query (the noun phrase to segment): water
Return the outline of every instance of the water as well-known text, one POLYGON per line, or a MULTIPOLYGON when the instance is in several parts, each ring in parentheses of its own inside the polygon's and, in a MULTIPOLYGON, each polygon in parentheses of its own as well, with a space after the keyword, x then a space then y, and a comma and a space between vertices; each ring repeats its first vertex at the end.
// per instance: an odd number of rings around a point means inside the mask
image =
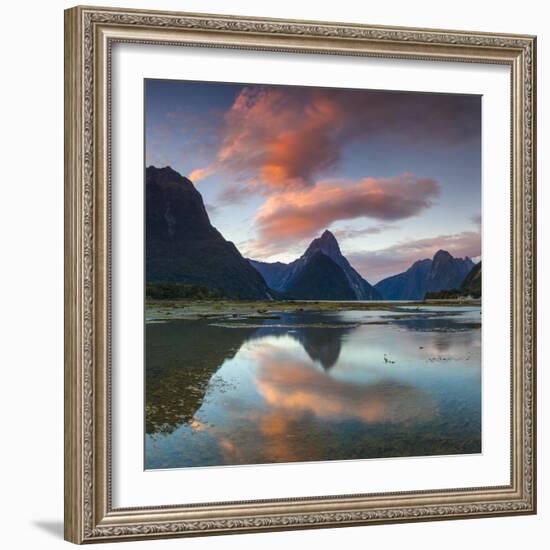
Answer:
POLYGON ((146 324, 146 416, 145 461, 147 469, 205 466, 481 453, 481 350, 480 309, 476 307, 399 307, 394 310, 280 314, 279 319, 255 320, 182 320, 146 324))

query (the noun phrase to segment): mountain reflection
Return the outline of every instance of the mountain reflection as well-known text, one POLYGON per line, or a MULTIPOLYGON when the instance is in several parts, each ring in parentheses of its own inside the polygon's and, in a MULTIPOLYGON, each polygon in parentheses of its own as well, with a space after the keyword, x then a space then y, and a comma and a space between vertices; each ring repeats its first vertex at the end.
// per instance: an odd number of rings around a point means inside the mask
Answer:
POLYGON ((481 452, 481 331, 476 328, 474 315, 439 320, 439 326, 430 331, 424 317, 383 319, 385 312, 354 313, 349 315, 305 314, 280 315, 276 319, 180 320, 146 325, 146 469, 219 465, 471 453, 481 452))
POLYGON ((191 323, 173 322, 146 325, 146 433, 165 432, 170 433, 180 424, 191 421, 195 413, 202 403, 210 380, 224 361, 233 357, 244 343, 257 329, 238 328, 229 330, 212 326, 207 321, 196 321, 191 323))
POLYGON ((324 369, 329 369, 338 361, 344 336, 355 329, 354 325, 330 328, 297 326, 291 330, 267 324, 261 328, 240 326, 236 328, 224 328, 207 321, 196 321, 191 324, 179 322, 147 324, 146 369, 146 433, 164 432, 169 433, 182 423, 191 421, 203 401, 210 379, 227 359, 232 359, 245 342, 259 339, 271 335, 287 335, 300 344, 312 360, 321 364, 324 369))
POLYGON ((320 363, 324 369, 328 370, 336 364, 339 358, 341 351, 343 338, 356 329, 356 325, 351 324, 347 325, 343 324, 339 327, 332 324, 331 328, 326 328, 321 325, 313 326, 297 326, 293 329, 272 327, 268 325, 260 329, 249 338, 252 339, 261 338, 269 335, 287 335, 296 341, 300 343, 312 361, 320 363))

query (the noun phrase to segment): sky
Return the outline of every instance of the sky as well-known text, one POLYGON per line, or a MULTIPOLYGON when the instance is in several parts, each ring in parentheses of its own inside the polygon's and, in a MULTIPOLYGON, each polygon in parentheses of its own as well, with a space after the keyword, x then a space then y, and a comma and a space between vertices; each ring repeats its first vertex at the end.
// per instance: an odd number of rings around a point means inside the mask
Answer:
POLYGON ((481 258, 481 96, 311 87, 162 80, 145 80, 145 165, 169 166, 191 180, 202 195, 210 220, 226 239, 235 243, 243 256, 258 260, 291 262, 302 254, 310 241, 327 229, 334 233, 344 254, 370 284, 407 269, 416 260, 432 257, 437 250, 444 249, 457 257, 481 258))

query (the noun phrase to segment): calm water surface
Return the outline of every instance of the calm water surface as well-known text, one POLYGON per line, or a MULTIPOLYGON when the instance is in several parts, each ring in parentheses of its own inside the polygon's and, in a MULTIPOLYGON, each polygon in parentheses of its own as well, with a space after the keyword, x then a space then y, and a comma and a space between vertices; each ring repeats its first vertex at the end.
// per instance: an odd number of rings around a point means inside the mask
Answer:
POLYGON ((247 319, 153 322, 146 324, 146 416, 145 461, 147 469, 200 466, 475 453, 481 452, 481 316, 479 307, 401 307, 398 312, 381 310, 316 313, 283 313, 276 319, 255 320, 247 319))

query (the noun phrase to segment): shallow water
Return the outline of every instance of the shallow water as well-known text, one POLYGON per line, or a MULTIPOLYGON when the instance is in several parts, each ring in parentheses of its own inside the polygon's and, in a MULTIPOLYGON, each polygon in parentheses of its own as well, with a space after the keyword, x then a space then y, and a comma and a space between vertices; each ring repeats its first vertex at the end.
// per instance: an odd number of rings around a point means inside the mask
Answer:
POLYGON ((147 469, 201 466, 476 453, 481 452, 481 316, 479 307, 410 307, 403 305, 391 310, 318 313, 282 313, 277 320, 182 320, 146 324, 146 418, 145 461, 147 469))

